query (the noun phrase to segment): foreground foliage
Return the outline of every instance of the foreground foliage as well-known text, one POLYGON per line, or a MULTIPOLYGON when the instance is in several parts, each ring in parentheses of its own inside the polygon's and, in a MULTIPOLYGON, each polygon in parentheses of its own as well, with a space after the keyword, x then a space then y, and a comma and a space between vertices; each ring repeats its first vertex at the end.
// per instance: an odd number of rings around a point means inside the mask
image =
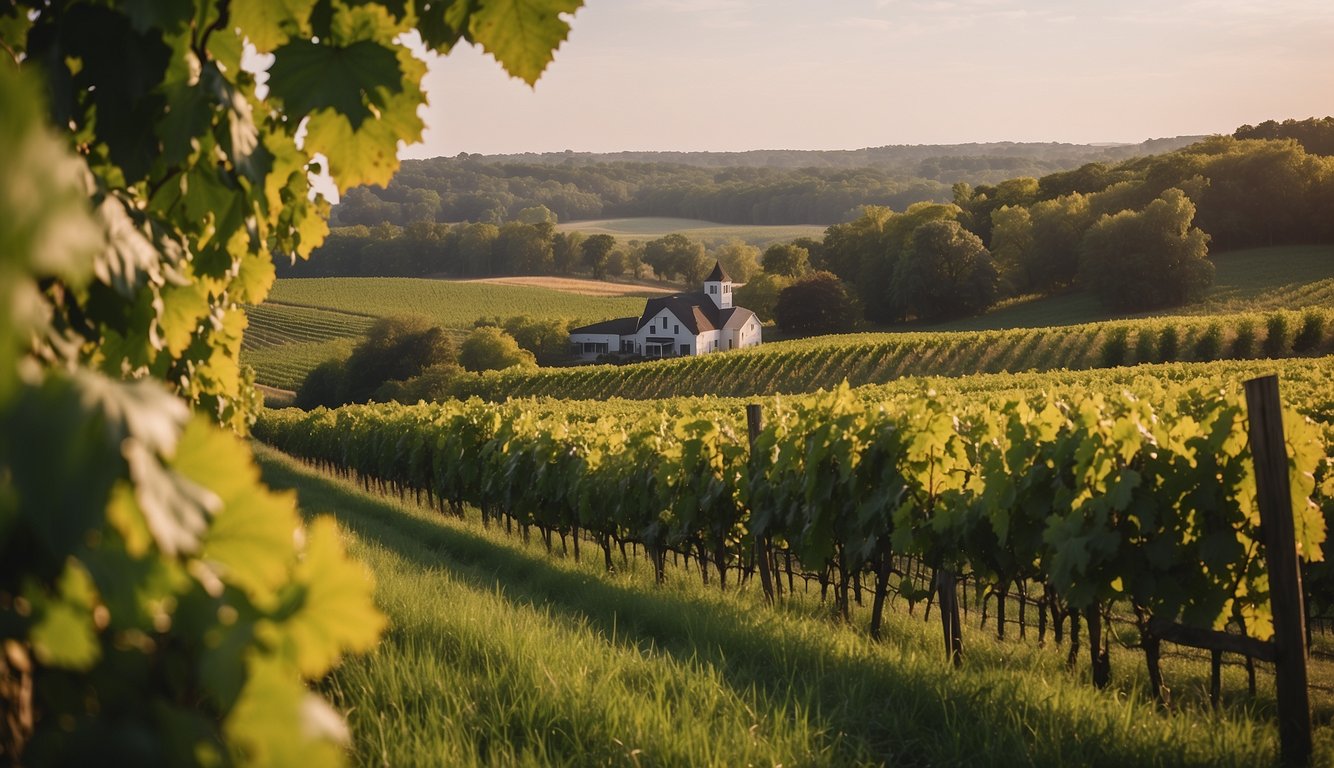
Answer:
POLYGON ((559 15, 579 2, 358 4, 315 0, 277 5, 241 1, 190 3, 18 2, 0 8, 0 410, 0 762, 49 765, 337 764, 347 732, 340 716, 304 685, 324 675, 344 653, 372 648, 383 626, 364 569, 346 559, 335 523, 324 519, 302 528, 292 496, 265 489, 242 441, 258 405, 251 374, 238 364, 246 305, 263 301, 274 279, 273 257, 305 257, 324 238, 328 204, 311 190, 310 175, 326 169, 339 188, 387 181, 396 167, 396 143, 420 138, 423 64, 398 40, 415 24, 428 47, 442 52, 461 40, 479 43, 532 83, 568 29, 559 15), (266 58, 266 86, 242 64, 247 45, 266 58))

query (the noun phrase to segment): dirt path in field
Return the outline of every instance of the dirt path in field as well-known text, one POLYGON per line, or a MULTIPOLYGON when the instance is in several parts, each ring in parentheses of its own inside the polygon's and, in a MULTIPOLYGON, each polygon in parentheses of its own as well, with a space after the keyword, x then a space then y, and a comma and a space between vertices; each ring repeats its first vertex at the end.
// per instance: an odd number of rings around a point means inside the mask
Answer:
POLYGON ((644 284, 614 283, 574 278, 543 276, 513 276, 461 281, 479 283, 539 287, 587 296, 618 296, 674 293, 673 289, 644 284))

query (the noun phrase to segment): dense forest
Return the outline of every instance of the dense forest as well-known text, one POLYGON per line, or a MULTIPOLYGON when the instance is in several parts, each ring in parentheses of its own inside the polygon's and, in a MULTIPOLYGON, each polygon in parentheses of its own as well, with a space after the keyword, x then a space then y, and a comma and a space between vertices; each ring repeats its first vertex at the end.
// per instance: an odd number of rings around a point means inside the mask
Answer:
POLYGON ((333 210, 334 225, 410 224, 417 221, 498 223, 515 217, 521 209, 543 205, 564 221, 629 216, 681 217, 735 224, 831 224, 844 220, 860 205, 881 205, 900 209, 923 200, 949 201, 954 182, 991 183, 1014 177, 1044 175, 1094 162, 1110 163, 1182 147, 1201 137, 1179 137, 1122 145, 1094 145, 1011 143, 893 146, 848 151, 767 150, 735 153, 686 152, 556 153, 491 156, 470 155, 405 162, 387 188, 362 187, 351 190, 333 210))

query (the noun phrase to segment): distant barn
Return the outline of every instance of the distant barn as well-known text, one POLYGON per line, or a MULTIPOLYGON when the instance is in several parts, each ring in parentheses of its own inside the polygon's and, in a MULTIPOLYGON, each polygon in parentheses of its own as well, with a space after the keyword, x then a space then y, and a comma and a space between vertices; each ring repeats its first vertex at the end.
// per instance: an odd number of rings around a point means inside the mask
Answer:
POLYGON ((705 279, 702 292, 681 293, 649 300, 641 316, 611 320, 573 329, 570 338, 573 354, 583 359, 593 359, 602 354, 615 354, 657 357, 687 356, 754 346, 761 344, 761 323, 752 311, 732 304, 733 282, 719 263, 705 279))

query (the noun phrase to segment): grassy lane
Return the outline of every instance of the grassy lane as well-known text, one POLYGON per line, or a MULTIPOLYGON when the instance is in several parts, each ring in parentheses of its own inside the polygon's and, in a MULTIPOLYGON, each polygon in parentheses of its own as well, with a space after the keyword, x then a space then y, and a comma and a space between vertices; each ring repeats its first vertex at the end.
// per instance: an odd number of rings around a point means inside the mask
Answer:
MULTIPOLYGON (((587 557, 582 565, 495 532, 362 492, 350 484, 315 473, 269 449, 257 446, 267 483, 296 489, 306 514, 333 514, 348 534, 352 551, 377 573, 377 600, 393 626, 374 655, 348 660, 325 684, 350 720, 359 765, 983 765, 1261 765, 1271 763, 1277 746, 1263 676, 1259 703, 1229 705, 1226 715, 1206 714, 1189 693, 1200 684, 1173 660, 1166 670, 1183 694, 1179 712, 1162 716, 1146 700, 1129 651, 1115 657, 1117 693, 1098 693, 1065 671, 1061 653, 991 640, 970 621, 966 670, 950 671, 937 652, 939 626, 897 611, 887 621, 888 643, 873 645, 861 626, 837 626, 813 599, 792 601, 779 610, 762 609, 754 591, 705 589, 685 568, 673 569, 667 586, 655 589, 646 568, 633 558, 614 575, 601 574, 600 557, 587 557)), ((1225 690, 1244 691, 1244 672, 1228 667, 1225 690)), ((1325 759, 1332 748, 1326 728, 1317 739, 1325 759)))

